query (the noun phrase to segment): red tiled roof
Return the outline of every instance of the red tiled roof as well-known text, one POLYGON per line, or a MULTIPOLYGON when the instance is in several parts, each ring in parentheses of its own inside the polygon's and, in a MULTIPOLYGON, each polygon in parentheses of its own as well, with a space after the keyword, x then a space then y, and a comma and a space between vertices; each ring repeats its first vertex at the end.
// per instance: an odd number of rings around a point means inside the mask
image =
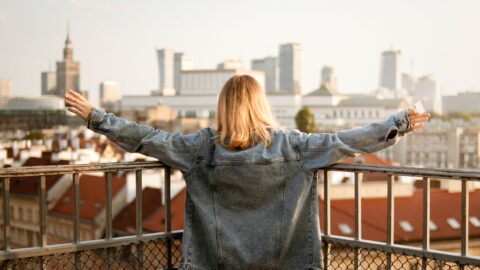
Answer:
MULTIPOLYGON (((26 194, 37 195, 39 182, 40 177, 36 176, 30 177, 16 177, 11 179, 11 184, 10 189, 12 193, 21 193, 26 194)), ((27 159, 23 165, 23 167, 30 166, 60 165, 65 165, 70 163, 66 160, 60 160, 53 163, 50 158, 45 156, 40 157, 42 158, 35 157, 31 157, 27 159)), ((64 175, 50 175, 46 177, 46 191, 47 191, 64 175)))
MULTIPOLYGON (((80 218, 89 220, 93 220, 104 208, 105 204, 105 180, 103 176, 99 176, 84 174, 80 175, 80 191, 79 189, 80 197, 80 218)), ((73 189, 71 185, 51 211, 52 213, 56 213, 68 216, 73 216, 73 189)), ((112 175, 112 184, 111 188, 112 192, 112 199, 125 185, 126 181, 125 176, 117 177, 119 176, 112 175)))
MULTIPOLYGON (((417 242, 422 240, 422 190, 416 190, 411 197, 395 197, 394 207, 395 227, 394 241, 398 243, 405 242, 417 242), (408 221, 413 227, 413 232, 406 232, 398 223, 403 220, 408 221)), ((431 189, 431 220, 437 225, 437 230, 430 230, 431 240, 459 239, 461 234, 460 229, 453 229, 447 222, 447 218, 454 218, 460 223, 461 193, 450 193, 445 190, 431 189)), ((387 198, 364 198, 362 202, 362 238, 377 241, 386 241, 387 198)), ((331 234, 354 237, 354 199, 349 199, 331 200, 331 234), (343 234, 337 226, 342 223, 347 224, 352 230, 352 234, 343 234)), ((172 230, 182 229, 184 220, 184 203, 187 189, 183 189, 178 195, 173 198, 171 203, 172 221, 172 230)), ((164 231, 164 208, 160 207, 143 224, 144 229, 154 233, 164 231)), ((480 218, 480 206, 480 189, 470 193, 470 217, 480 218)), ((480 227, 475 227, 469 222, 469 237, 480 237, 480 227)), ((319 197, 319 209, 320 225, 323 229, 323 202, 319 197)))
MULTIPOLYGON (((114 230, 123 231, 127 232, 128 228, 134 229, 136 225, 135 212, 136 214, 136 201, 134 200, 123 208, 117 215, 112 222, 112 226, 114 230)), ((162 201, 162 194, 160 190, 155 188, 147 187, 142 190, 142 214, 143 220, 147 219, 154 211, 161 207, 162 201)))
MULTIPOLYGON (((179 192, 176 196, 171 199, 171 230, 179 230, 183 228, 184 220, 184 208, 186 193, 186 188, 179 192)), ((164 206, 160 206, 144 223, 143 228, 151 232, 162 232, 165 230, 164 221, 164 206)))
MULTIPOLYGON (((394 236, 396 242, 412 242, 421 241, 422 237, 422 190, 416 190, 412 197, 401 197, 395 198, 394 215, 395 219, 394 236), (414 229, 410 232, 406 232, 398 223, 402 220, 408 221, 414 229)), ((431 189, 431 219, 438 228, 430 232, 431 240, 452 239, 459 239, 461 234, 460 229, 453 229, 447 222, 447 218, 455 218, 460 224, 461 202, 461 193, 450 193, 445 190, 431 189)), ((386 241, 386 232, 387 204, 386 199, 374 198, 362 199, 362 238, 370 240, 381 241, 386 241)), ((331 200, 331 232, 336 235, 353 236, 354 232, 354 199, 346 199, 344 200, 331 200), (338 225, 342 223, 347 224, 352 230, 352 235, 346 235, 341 232, 338 225)), ((480 205, 480 189, 470 193, 470 216, 480 218, 480 208, 475 206, 480 205)), ((470 224, 470 237, 480 237, 480 227, 475 227, 470 224)), ((319 199, 320 226, 323 227, 323 201, 319 199)))

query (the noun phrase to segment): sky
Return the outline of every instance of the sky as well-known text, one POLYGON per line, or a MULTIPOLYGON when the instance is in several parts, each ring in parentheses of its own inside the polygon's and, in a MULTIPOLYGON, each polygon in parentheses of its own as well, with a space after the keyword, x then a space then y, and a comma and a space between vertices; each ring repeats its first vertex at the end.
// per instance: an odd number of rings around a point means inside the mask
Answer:
POLYGON ((371 91, 378 86, 381 52, 392 47, 401 50, 401 69, 417 76, 433 73, 444 95, 469 90, 480 91, 480 35, 478 31, 480 24, 480 0, 455 1, 447 0, 338 0, 334 1, 314 0, 283 1, 257 0, 232 1, 226 0, 147 0, 137 1, 115 0, 0 0, 0 79, 11 79, 13 96, 39 96, 41 92, 40 72, 55 68, 55 62, 61 60, 68 22, 74 49, 74 58, 81 62, 81 88, 89 90, 92 103, 97 104, 100 81, 111 80, 119 82, 122 95, 147 94, 158 87, 158 66, 155 49, 166 47, 191 54, 196 68, 213 68, 225 58, 241 57, 249 66, 250 60, 278 54, 279 44, 297 42, 302 44, 302 91, 306 94, 319 86, 321 66, 330 65, 336 70, 339 91, 346 93, 363 93, 371 91))

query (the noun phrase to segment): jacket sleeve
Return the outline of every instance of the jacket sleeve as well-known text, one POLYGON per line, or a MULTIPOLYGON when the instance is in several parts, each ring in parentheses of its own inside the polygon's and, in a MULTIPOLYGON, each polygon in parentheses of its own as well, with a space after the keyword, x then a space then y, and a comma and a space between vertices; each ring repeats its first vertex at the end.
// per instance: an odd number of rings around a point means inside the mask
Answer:
POLYGON ((327 133, 308 133, 297 131, 297 148, 299 152, 301 160, 305 169, 314 169, 331 165, 348 156, 353 156, 357 153, 372 153, 383 149, 393 145, 397 142, 398 138, 413 130, 410 125, 408 118, 407 110, 403 110, 395 113, 383 120, 375 122, 365 126, 336 132, 331 134, 327 133))
POLYGON ((112 113, 108 113, 93 107, 87 120, 87 128, 97 133, 105 135, 107 138, 127 152, 135 152, 156 158, 163 163, 167 165, 178 169, 183 172, 189 171, 193 165, 197 156, 198 156, 202 139, 202 135, 201 131, 187 135, 167 132, 147 125, 138 124, 132 121, 116 116, 112 113))

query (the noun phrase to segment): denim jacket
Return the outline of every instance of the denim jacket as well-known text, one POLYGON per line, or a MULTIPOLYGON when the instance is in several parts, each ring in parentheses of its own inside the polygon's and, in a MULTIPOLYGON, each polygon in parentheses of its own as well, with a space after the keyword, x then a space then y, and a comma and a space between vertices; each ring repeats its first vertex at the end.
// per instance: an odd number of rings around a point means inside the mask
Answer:
POLYGON ((164 164, 182 170, 187 188, 185 206, 181 269, 322 269, 321 235, 319 226, 316 169, 327 166, 356 153, 372 153, 392 145, 402 136, 411 130, 406 110, 398 111, 387 118, 362 127, 331 133, 305 133, 297 130, 271 129, 272 143, 268 149, 262 143, 244 150, 229 150, 214 141, 218 135, 214 129, 205 128, 191 134, 170 133, 145 125, 141 125, 94 108, 87 119, 87 128, 103 135, 128 152, 136 152, 156 158, 164 164))

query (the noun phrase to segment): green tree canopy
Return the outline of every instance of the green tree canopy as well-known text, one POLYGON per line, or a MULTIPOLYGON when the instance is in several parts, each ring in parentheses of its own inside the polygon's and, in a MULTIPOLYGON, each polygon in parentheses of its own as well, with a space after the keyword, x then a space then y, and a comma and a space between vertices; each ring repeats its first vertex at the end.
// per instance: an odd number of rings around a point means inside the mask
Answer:
POLYGON ((313 113, 311 112, 307 106, 305 106, 300 110, 298 111, 295 117, 295 120, 297 128, 298 129, 303 132, 307 132, 310 133, 315 132, 317 128, 316 125, 313 113))

